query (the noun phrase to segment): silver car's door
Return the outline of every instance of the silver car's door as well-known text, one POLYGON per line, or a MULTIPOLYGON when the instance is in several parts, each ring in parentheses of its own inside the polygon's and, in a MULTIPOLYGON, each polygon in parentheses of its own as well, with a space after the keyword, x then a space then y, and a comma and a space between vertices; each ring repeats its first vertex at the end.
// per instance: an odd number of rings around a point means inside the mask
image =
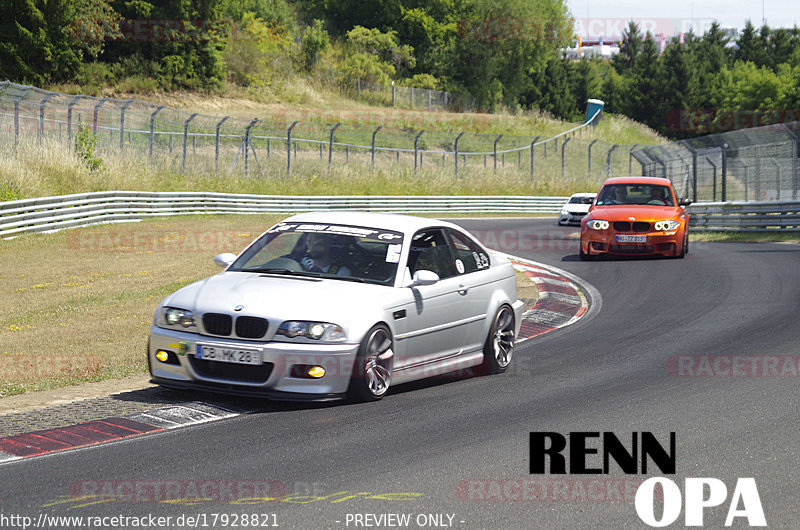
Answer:
POLYGON ((494 274, 489 270, 491 264, 489 254, 483 247, 466 234, 450 228, 445 229, 454 254, 457 276, 460 291, 463 295, 463 302, 469 306, 470 325, 464 329, 464 343, 466 352, 472 352, 482 349, 486 338, 486 332, 485 319, 493 316, 486 313, 491 310, 490 303, 493 293, 497 288, 497 281, 494 274))
POLYGON ((406 306, 406 332, 400 338, 405 341, 404 358, 396 365, 396 369, 407 370, 421 370, 425 363, 435 360, 458 355, 463 351, 465 335, 470 323, 472 312, 468 299, 469 289, 464 289, 456 268, 455 260, 442 229, 429 229, 418 233, 412 239, 407 268, 410 275, 419 270, 429 270, 435 272, 440 278, 436 284, 412 287, 413 300, 406 306))

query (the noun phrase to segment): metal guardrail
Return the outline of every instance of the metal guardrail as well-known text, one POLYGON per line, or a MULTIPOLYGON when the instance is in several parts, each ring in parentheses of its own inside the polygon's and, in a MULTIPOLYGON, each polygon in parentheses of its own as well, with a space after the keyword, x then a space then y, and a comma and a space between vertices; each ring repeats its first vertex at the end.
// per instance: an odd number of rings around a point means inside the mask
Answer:
MULTIPOLYGON (((286 214, 323 210, 353 210, 407 213, 542 213, 556 215, 568 197, 485 196, 280 196, 191 192, 107 191, 0 202, 0 239, 31 233, 54 231, 103 223, 139 221, 148 217, 205 214, 286 214)), ((766 202, 743 202, 702 202, 689 205, 691 229, 699 231, 800 231, 800 201, 766 202)))
POLYGON ((800 231, 800 201, 764 202, 748 201, 736 201, 732 202, 720 202, 698 203, 689 206, 691 230, 708 231, 747 231, 770 232, 800 231))
POLYGON ((556 214, 568 197, 482 196, 278 196, 193 192, 108 191, 0 202, 0 239, 29 233, 53 231, 102 223, 135 221, 154 216, 205 214, 240 214, 295 213, 320 210, 353 210, 410 213, 476 212, 487 213, 500 213, 511 212, 556 214))

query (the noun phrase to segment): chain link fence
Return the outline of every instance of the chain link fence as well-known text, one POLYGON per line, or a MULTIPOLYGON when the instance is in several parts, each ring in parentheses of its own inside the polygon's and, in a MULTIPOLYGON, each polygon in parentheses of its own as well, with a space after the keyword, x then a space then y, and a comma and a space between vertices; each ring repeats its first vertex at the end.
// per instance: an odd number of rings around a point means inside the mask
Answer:
POLYGON ((774 201, 797 200, 800 187, 800 166, 797 161, 800 148, 800 121, 708 135, 663 145, 645 147, 632 153, 641 166, 642 175, 669 177, 682 195, 696 201, 774 201))
POLYGON ((56 93, 5 81, 0 84, 0 148, 12 149, 21 142, 56 142, 72 148, 80 123, 96 135, 98 156, 123 155, 171 171, 189 174, 245 175, 249 177, 284 177, 298 171, 324 173, 333 165, 356 164, 368 171, 376 168, 399 167, 410 171, 437 170, 463 177, 491 172, 500 176, 516 174, 530 179, 545 178, 555 181, 590 183, 590 192, 606 177, 632 174, 636 146, 619 145, 590 137, 590 127, 600 114, 554 137, 535 137, 405 129, 349 123, 324 123, 312 121, 275 121, 200 114, 155 105, 135 99, 125 100, 56 93))
POLYGON ((435 111, 468 112, 477 112, 481 110, 474 99, 467 94, 395 85, 378 85, 366 83, 360 79, 356 81, 355 92, 358 99, 363 99, 388 106, 418 110, 435 111))

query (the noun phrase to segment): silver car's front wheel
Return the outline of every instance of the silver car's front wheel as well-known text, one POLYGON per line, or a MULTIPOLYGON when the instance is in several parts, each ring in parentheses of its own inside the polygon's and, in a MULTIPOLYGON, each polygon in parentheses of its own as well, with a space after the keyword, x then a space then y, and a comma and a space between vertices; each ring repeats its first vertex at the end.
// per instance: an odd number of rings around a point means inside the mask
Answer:
POLYGON ((385 325, 375 325, 366 335, 360 346, 354 366, 353 374, 348 394, 352 399, 363 401, 376 400, 381 398, 388 390, 391 383, 391 373, 394 354, 391 333, 385 325))
POLYGON ((513 311, 509 306, 504 305, 497 311, 484 347, 484 361, 483 366, 486 372, 491 373, 500 373, 506 370, 510 363, 513 355, 515 336, 515 319, 513 311))

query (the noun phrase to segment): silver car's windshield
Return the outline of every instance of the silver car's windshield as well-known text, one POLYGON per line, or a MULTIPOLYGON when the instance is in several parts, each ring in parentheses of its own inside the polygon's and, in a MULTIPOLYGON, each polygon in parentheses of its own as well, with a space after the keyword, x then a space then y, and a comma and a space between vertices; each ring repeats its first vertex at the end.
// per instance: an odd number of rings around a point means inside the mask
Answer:
POLYGON ((300 276, 333 278, 340 280, 393 285, 402 248, 403 234, 394 231, 364 227, 314 223, 281 223, 271 229, 250 245, 227 270, 234 271, 300 276))

